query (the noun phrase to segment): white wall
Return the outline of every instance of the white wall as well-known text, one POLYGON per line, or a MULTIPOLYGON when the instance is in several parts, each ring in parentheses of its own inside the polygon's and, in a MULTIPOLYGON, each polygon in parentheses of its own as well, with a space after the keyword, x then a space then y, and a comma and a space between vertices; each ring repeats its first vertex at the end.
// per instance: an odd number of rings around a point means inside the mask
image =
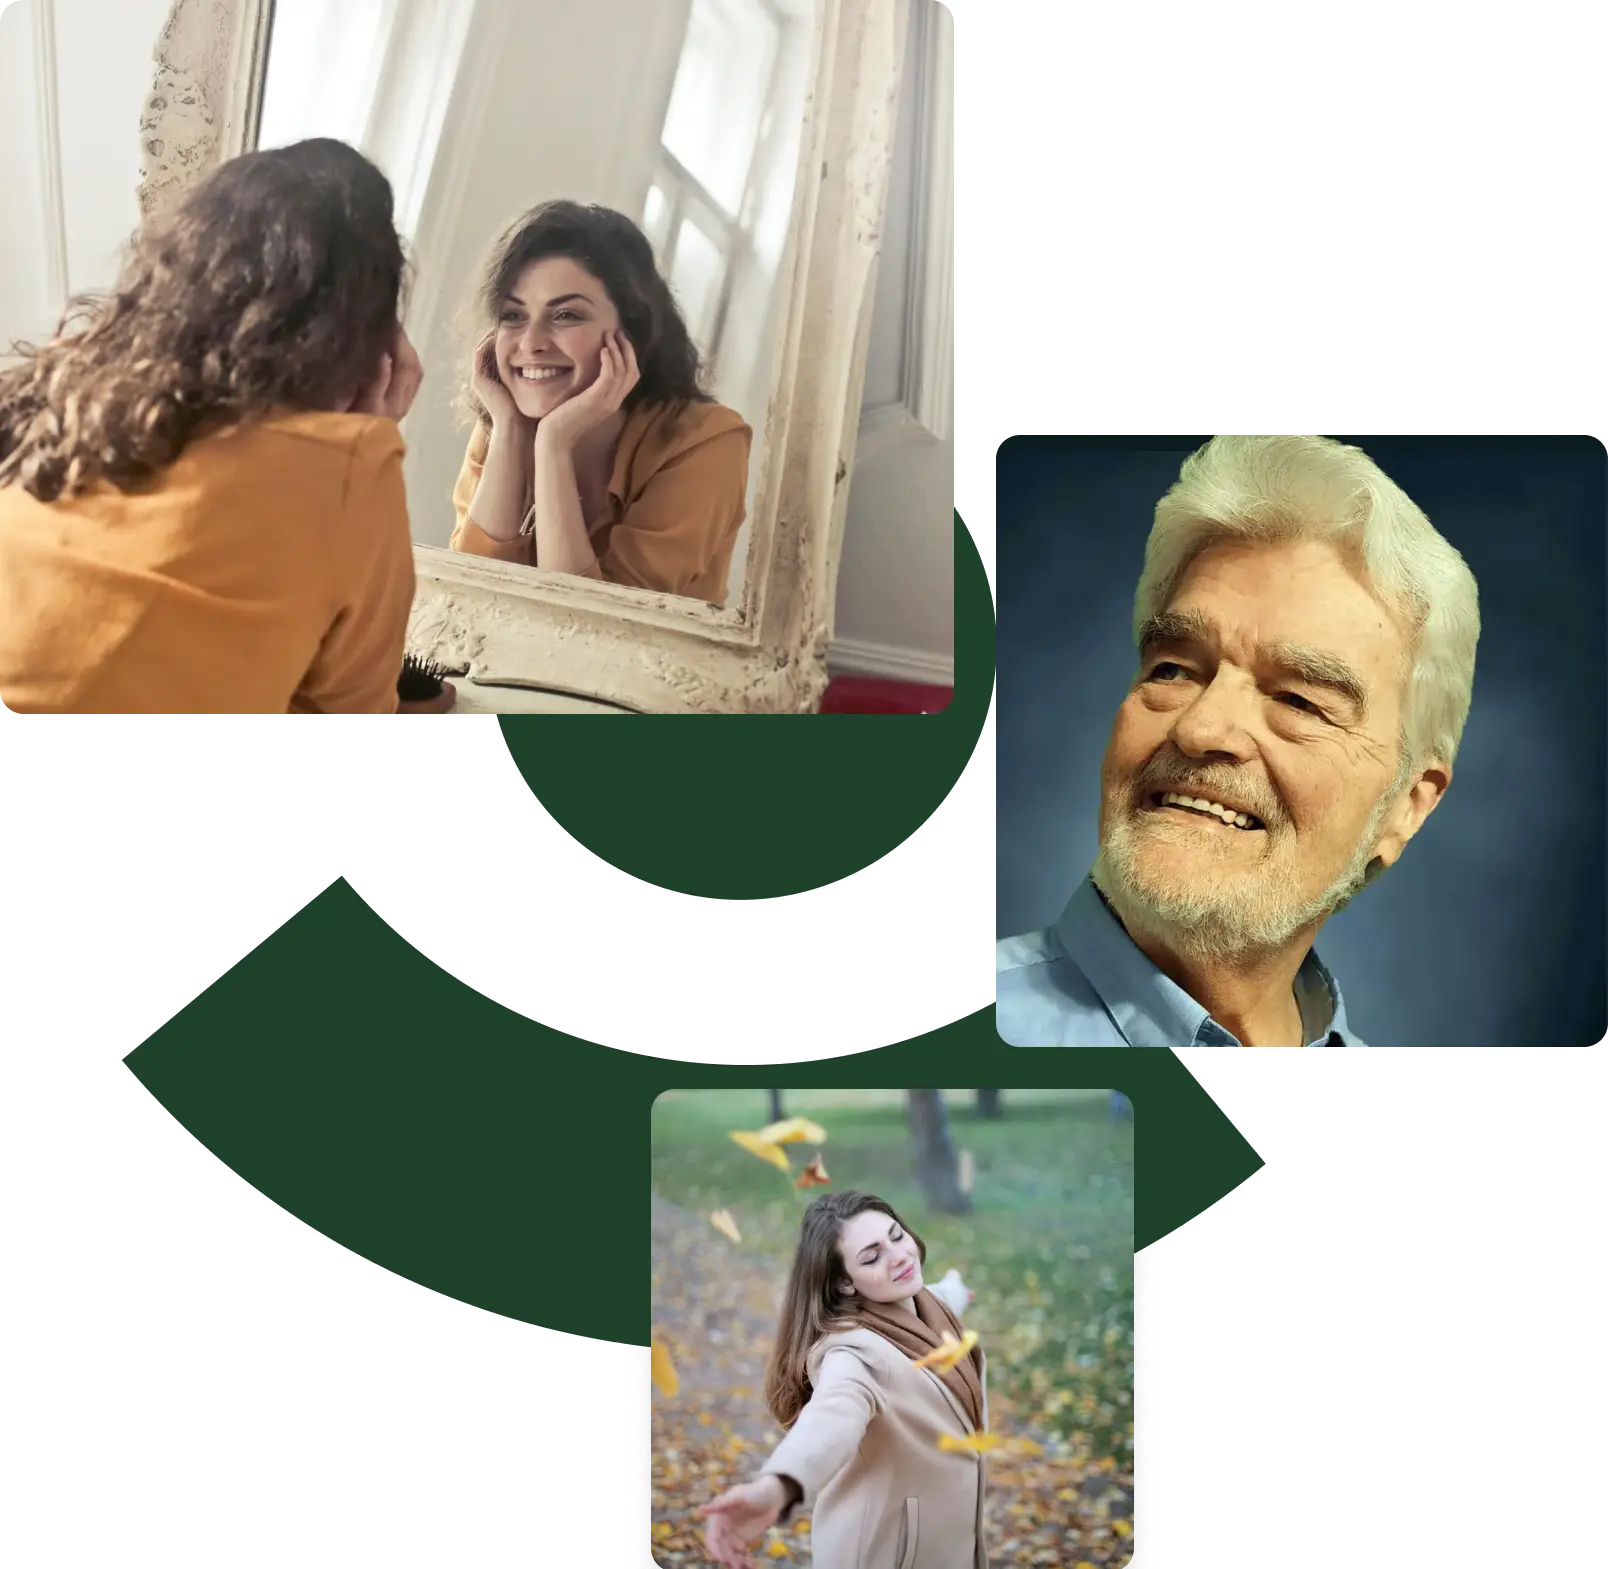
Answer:
POLYGON ((917 63, 913 49, 907 57, 869 347, 863 407, 866 412, 848 503, 830 661, 832 668, 949 685, 953 678, 953 440, 937 440, 908 419, 900 409, 906 352, 912 249, 917 243, 918 94, 908 86, 917 63))
POLYGON ((49 280, 43 161, 42 93, 36 79, 35 32, 39 20, 33 13, 42 0, 20 0, 0 12, 0 145, 7 149, 10 165, 6 179, 0 183, 0 356, 17 340, 41 336, 60 307, 49 280))
POLYGON ((138 130, 140 109, 154 76, 153 52, 170 0, 20 0, 0 15, 0 123, 9 165, 6 181, 0 183, 0 255, 0 341, 40 337, 53 329, 63 301, 49 285, 43 196, 48 158, 41 127, 41 110, 50 86, 36 71, 34 33, 50 7, 56 41, 55 78, 59 141, 59 184, 67 286, 71 294, 107 288, 115 281, 122 248, 138 226, 138 130))

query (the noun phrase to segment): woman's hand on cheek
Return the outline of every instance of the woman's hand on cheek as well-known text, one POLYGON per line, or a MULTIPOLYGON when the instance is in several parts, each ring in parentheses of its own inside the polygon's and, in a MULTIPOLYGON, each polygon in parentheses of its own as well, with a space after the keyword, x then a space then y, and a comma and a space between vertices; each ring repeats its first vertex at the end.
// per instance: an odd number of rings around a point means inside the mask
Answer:
POLYGON ((589 432, 613 417, 640 380, 640 370, 631 341, 622 331, 614 330, 604 335, 598 376, 587 388, 561 404, 538 422, 536 441, 571 449, 589 432))
POLYGON ((495 428, 507 428, 521 419, 511 391, 501 378, 495 350, 496 333, 494 329, 482 339, 475 349, 471 369, 471 383, 473 391, 491 418, 495 428))
POLYGON ((351 411, 394 420, 400 423, 410 409, 423 378, 423 366, 403 327, 397 323, 389 352, 382 354, 379 366, 372 380, 360 390, 350 404, 351 411))
POLYGON ((399 423, 410 410, 424 377, 424 367, 404 328, 399 322, 396 330, 391 383, 387 398, 387 415, 399 423))
POLYGON ((385 417, 385 401, 393 375, 394 366, 392 356, 388 353, 382 355, 378 369, 371 381, 362 387, 340 412, 346 411, 378 417, 385 417))

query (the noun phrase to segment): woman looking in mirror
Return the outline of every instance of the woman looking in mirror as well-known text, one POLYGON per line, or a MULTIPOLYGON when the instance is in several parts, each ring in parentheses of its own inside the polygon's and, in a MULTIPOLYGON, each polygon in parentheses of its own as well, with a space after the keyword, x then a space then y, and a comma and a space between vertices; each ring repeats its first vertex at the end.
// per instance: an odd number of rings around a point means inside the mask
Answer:
POLYGON ((699 356, 669 288, 656 269, 651 244, 632 221, 611 209, 555 200, 531 210, 503 235, 486 265, 477 299, 484 333, 472 360, 468 401, 478 419, 454 493, 453 549, 610 582, 724 603, 734 543, 744 516, 751 429, 736 412, 714 401, 701 385, 699 356))
POLYGON ((923 1284, 924 1245, 887 1203, 871 1195, 844 1190, 817 1200, 804 1214, 766 1379, 767 1407, 786 1433, 754 1481, 730 1488, 697 1511, 711 1522, 707 1535, 709 1556, 729 1569, 752 1569, 751 1544, 800 1505, 812 1509, 811 1545, 815 1563, 835 1569, 987 1569, 981 1534, 983 1463, 979 1453, 939 1447, 945 1434, 954 1439, 986 1429, 985 1368, 977 1347, 940 1369, 915 1365, 940 1347, 943 1332, 962 1338, 958 1312, 938 1294, 953 1282, 962 1307, 967 1296, 953 1275, 933 1289, 923 1284))
POLYGON ((397 317, 405 264, 384 174, 344 143, 320 139, 228 160, 137 233, 111 295, 77 300, 53 337, 0 375, 0 695, 13 710, 101 712, 395 712, 414 577, 398 422, 411 404, 423 371, 397 317))

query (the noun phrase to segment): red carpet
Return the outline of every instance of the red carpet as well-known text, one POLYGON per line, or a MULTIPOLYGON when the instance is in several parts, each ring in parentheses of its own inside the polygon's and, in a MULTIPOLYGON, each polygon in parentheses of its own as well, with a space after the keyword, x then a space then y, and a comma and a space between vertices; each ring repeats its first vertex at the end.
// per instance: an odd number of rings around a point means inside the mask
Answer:
POLYGON ((952 687, 927 685, 860 676, 838 676, 829 681, 819 712, 824 713, 920 714, 940 712, 950 703, 953 693, 952 687))

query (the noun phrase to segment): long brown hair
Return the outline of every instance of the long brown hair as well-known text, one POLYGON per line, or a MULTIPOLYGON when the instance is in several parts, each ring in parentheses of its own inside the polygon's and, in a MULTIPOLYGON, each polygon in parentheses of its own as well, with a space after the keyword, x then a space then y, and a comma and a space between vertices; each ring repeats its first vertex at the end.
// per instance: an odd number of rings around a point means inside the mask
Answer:
POLYGON ((326 138, 232 158, 205 177, 172 208, 140 227, 112 293, 74 299, 52 339, 41 346, 15 345, 21 364, 0 373, 0 486, 16 482, 43 502, 75 494, 102 478, 124 489, 171 464, 204 424, 237 423, 277 408, 336 409, 374 375, 396 327, 406 260, 394 226, 392 189, 381 171, 353 148, 326 138))
MULTIPOLYGON (((606 207, 553 199, 527 211, 500 236, 484 266, 475 302, 477 340, 497 325, 507 296, 528 266, 551 257, 567 257, 590 272, 606 288, 637 358, 641 378, 622 404, 627 410, 646 402, 667 402, 673 405, 714 401, 704 387, 701 360, 670 287, 658 271, 651 244, 638 226, 623 214, 606 207)), ((466 389, 465 401, 472 414, 489 426, 490 418, 470 388, 466 389)))
POLYGON ((854 1324, 854 1314, 844 1305, 839 1289, 847 1277, 838 1245, 844 1225, 859 1214, 874 1210, 886 1215, 911 1237, 924 1264, 926 1245, 886 1201, 872 1195, 846 1190, 819 1197, 803 1214, 799 1240, 785 1290, 776 1341, 766 1370, 765 1395, 768 1408, 783 1429, 790 1428, 810 1396, 812 1387, 806 1371, 809 1352, 825 1333, 854 1324))

